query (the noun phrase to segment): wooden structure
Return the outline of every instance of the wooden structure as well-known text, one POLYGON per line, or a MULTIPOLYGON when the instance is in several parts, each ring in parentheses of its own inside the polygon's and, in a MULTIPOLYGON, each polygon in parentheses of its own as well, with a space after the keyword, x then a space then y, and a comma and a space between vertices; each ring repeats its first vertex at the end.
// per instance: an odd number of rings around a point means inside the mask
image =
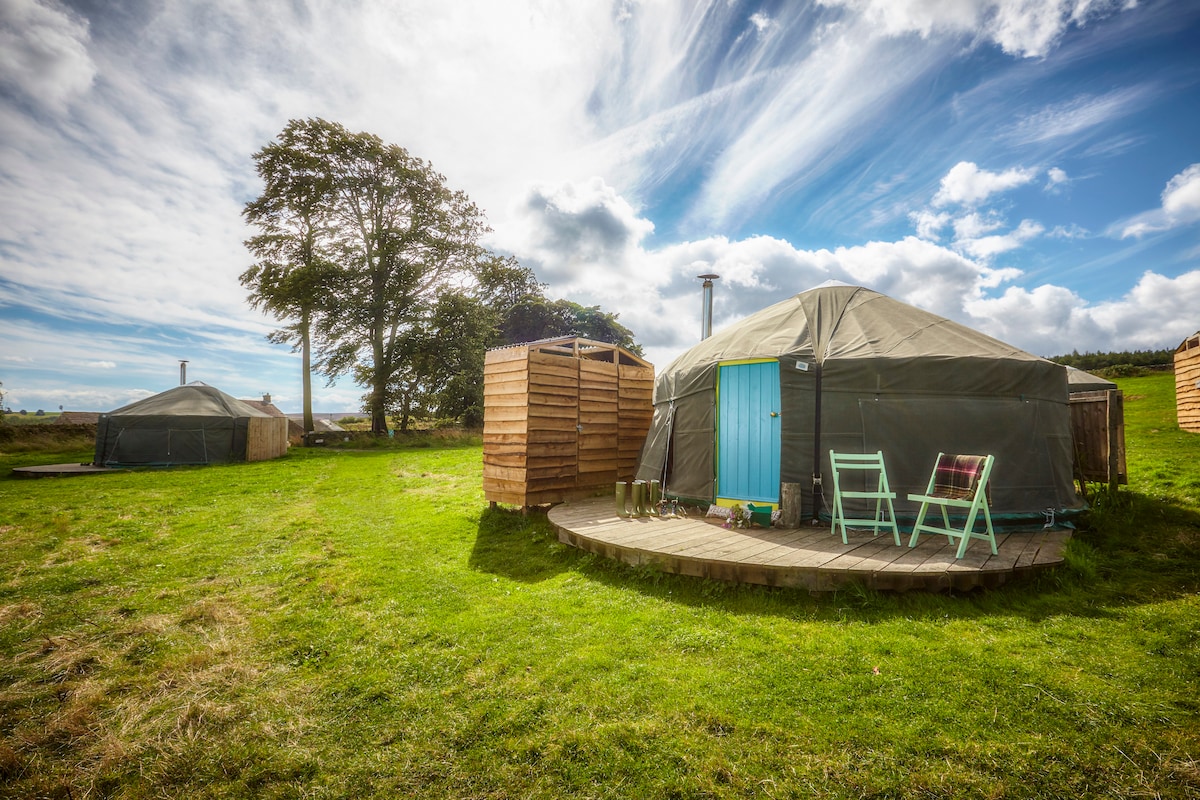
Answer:
POLYGON ((1058 528, 996 533, 997 555, 985 547, 970 548, 962 558, 956 558, 956 545, 949 544, 944 536, 925 537, 916 547, 896 546, 890 536, 874 537, 870 530, 852 530, 846 544, 826 526, 803 526, 798 529, 759 528, 727 529, 700 518, 619 518, 611 497, 583 499, 551 508, 548 517, 561 542, 633 565, 643 565, 669 573, 742 583, 803 588, 812 591, 832 591, 853 582, 877 590, 965 591, 981 587, 995 588, 1009 581, 1063 563, 1063 549, 1071 534, 1070 530, 1058 528))
POLYGON ((285 416, 277 417, 248 417, 246 443, 246 461, 270 460, 287 454, 289 444, 289 421, 285 416))
POLYGON ((1128 475, 1126 467, 1123 407, 1123 393, 1118 389, 1070 393, 1069 399, 1077 478, 1083 483, 1089 481, 1107 483, 1113 492, 1119 484, 1128 484, 1128 475))
POLYGON ((1180 343, 1174 355, 1174 366, 1176 393, 1177 419, 1180 428, 1187 431, 1200 432, 1200 331, 1180 343))
POLYGON ((550 504, 612 488, 617 480, 632 480, 652 415, 653 365, 617 346, 575 337, 566 337, 493 349, 486 354, 484 376, 483 488, 488 501, 524 507, 550 504))

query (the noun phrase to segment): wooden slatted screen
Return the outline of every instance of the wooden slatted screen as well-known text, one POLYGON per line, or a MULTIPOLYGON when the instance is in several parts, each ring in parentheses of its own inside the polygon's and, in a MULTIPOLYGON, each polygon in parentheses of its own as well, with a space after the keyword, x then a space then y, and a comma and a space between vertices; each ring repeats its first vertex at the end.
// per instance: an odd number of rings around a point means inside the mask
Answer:
POLYGON ((1187 431, 1200 432, 1200 332, 1184 341, 1177 350, 1174 356, 1174 366, 1176 389, 1177 418, 1180 428, 1187 431))
POLYGON ((653 366, 617 346, 576 338, 566 338, 496 349, 487 353, 484 372, 484 492, 488 501, 525 507, 555 503, 611 487, 617 479, 631 480, 652 415, 653 366))

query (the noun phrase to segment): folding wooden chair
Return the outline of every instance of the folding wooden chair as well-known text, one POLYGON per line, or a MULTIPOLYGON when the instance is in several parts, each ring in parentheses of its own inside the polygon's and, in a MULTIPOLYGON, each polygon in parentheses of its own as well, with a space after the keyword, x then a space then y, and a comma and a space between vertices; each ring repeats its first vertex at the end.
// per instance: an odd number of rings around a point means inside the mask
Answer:
MULTIPOLYGON (((840 453, 830 450, 829 454, 834 488, 832 532, 836 535, 840 526, 843 543, 848 543, 846 526, 862 527, 871 526, 874 535, 878 535, 880 528, 891 528, 896 546, 901 545, 893 504, 896 495, 889 487, 882 451, 870 454, 858 454, 840 453), (851 490, 843 487, 842 471, 877 472, 874 490, 851 490), (846 499, 861 500, 875 500, 875 513, 872 519, 852 519, 846 517, 844 503, 846 499)), ((870 486, 872 482, 870 474, 864 474, 866 485, 870 486)))
POLYGON ((925 494, 908 494, 908 500, 921 503, 909 543, 910 548, 915 546, 921 533, 928 533, 946 535, 950 543, 959 540, 956 558, 963 557, 971 538, 989 541, 992 555, 998 554, 990 513, 988 498, 989 490, 988 483, 995 456, 955 455, 939 454, 925 494), (925 523, 926 515, 931 505, 939 506, 943 525, 925 523), (966 511, 966 519, 961 529, 951 524, 948 509, 966 511), (986 532, 974 532, 974 526, 981 511, 985 524, 986 532))

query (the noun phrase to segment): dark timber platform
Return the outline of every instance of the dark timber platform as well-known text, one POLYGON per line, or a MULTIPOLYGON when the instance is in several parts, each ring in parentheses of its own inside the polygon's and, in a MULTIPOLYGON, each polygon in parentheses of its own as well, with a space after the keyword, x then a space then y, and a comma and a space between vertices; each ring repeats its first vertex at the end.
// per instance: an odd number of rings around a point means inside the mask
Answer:
POLYGON ((13 474, 19 477, 33 478, 52 477, 66 477, 82 475, 109 474, 127 471, 122 469, 79 463, 81 464, 62 464, 16 467, 12 469, 13 474))
POLYGON ((870 531, 851 531, 847 545, 826 524, 789 530, 772 528, 726 529, 698 516, 682 518, 626 518, 618 517, 612 497, 603 497, 557 505, 550 509, 549 518, 561 542, 633 565, 649 565, 670 573, 735 582, 831 591, 852 582, 881 590, 964 591, 979 587, 994 588, 1020 576, 1063 563, 1063 549, 1072 532, 1061 528, 996 534, 998 555, 992 556, 986 542, 973 541, 962 559, 955 559, 955 548, 942 536, 923 535, 915 548, 909 548, 902 524, 901 547, 886 533, 874 538, 870 531))

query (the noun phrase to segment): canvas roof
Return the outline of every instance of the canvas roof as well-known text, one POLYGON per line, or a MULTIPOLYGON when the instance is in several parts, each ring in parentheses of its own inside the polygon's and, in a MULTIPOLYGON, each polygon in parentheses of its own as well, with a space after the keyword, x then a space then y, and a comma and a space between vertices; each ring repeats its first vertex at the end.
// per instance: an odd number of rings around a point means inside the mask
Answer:
POLYGON ((1110 390, 1118 388, 1116 383, 1071 366, 1066 366, 1069 390, 1072 394, 1078 392, 1110 390))
POLYGON ((763 357, 796 356, 822 363, 829 359, 935 357, 941 355, 961 357, 970 356, 1038 361, 1042 359, 968 327, 859 286, 829 286, 803 292, 749 316, 692 347, 664 369, 665 373, 704 363, 763 357))
POLYGON ((195 381, 160 393, 114 410, 108 415, 227 417, 267 417, 271 415, 202 382, 195 381))

